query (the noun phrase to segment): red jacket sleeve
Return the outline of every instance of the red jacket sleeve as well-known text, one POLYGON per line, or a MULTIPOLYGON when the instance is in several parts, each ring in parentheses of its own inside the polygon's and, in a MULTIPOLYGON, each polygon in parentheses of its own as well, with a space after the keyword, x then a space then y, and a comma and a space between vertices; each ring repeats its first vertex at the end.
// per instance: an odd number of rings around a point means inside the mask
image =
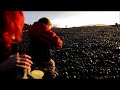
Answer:
POLYGON ((43 34, 43 35, 47 36, 50 40, 51 38, 53 42, 56 46, 56 48, 61 49, 63 44, 63 41, 56 35, 58 34, 55 34, 52 30, 48 29, 44 31, 43 34))

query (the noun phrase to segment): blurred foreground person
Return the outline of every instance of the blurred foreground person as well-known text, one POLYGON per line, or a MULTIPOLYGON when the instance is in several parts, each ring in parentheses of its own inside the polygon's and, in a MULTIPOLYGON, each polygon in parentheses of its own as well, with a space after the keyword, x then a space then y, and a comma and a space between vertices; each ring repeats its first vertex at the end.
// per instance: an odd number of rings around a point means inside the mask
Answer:
POLYGON ((29 54, 32 58, 30 59, 35 63, 35 67, 34 68, 42 70, 45 74, 43 78, 46 79, 51 79, 55 78, 58 74, 56 71, 55 61, 54 59, 54 55, 52 50, 55 48, 60 49, 62 48, 63 42, 51 29, 52 28, 52 24, 48 18, 44 17, 42 18, 41 18, 36 22, 33 23, 33 25, 31 25, 29 30, 28 31, 30 39, 30 45, 29 50, 30 48, 29 54))
POLYGON ((28 72, 25 73, 30 73, 31 71, 31 66, 33 63, 30 59, 32 58, 29 55, 23 54, 20 55, 17 49, 17 44, 22 41, 22 32, 24 24, 24 16, 22 11, 0 11, 0 79, 16 79, 16 78, 20 79, 24 79, 24 75, 22 76, 17 75, 24 70, 28 72))

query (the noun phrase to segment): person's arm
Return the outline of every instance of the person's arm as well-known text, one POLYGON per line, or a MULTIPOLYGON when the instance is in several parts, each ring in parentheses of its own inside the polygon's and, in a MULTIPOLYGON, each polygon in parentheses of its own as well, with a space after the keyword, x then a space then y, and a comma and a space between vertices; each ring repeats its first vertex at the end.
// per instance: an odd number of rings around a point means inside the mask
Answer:
POLYGON ((63 44, 63 41, 59 38, 61 37, 58 37, 56 33, 55 33, 51 30, 46 30, 46 32, 42 34, 44 35, 50 39, 51 39, 52 42, 50 43, 54 43, 53 44, 56 48, 61 49, 63 44))
POLYGON ((34 63, 30 60, 29 60, 31 57, 27 55, 23 54, 24 55, 15 54, 17 55, 12 55, 8 57, 8 59, 1 63, 0 64, 0 70, 1 72, 5 72, 17 67, 20 67, 25 69, 29 69, 29 67, 32 66, 30 65, 34 63))

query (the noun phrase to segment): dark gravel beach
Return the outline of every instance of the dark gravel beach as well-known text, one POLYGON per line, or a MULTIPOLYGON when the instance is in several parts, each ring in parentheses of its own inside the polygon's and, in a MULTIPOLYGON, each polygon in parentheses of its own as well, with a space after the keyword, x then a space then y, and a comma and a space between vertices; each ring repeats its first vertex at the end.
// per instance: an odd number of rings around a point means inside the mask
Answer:
MULTIPOLYGON (((56 60, 56 65, 58 69, 59 77, 58 75, 57 79, 98 79, 119 79, 120 77, 120 63, 119 54, 120 52, 118 47, 120 47, 120 27, 106 26, 94 26, 92 27, 83 27, 65 28, 59 29, 59 28, 54 30, 57 34, 63 41, 64 42, 63 47, 61 50, 54 49, 55 56, 56 60)), ((23 36, 24 39, 22 43, 20 43, 19 48, 20 52, 23 53, 27 52, 28 49, 29 39, 26 31, 25 33, 24 31, 23 36)))

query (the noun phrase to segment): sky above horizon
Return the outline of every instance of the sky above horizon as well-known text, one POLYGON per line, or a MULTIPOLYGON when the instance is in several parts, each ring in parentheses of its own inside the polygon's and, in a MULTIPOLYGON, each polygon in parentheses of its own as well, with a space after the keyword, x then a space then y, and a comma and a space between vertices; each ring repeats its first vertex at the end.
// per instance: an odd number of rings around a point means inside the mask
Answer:
POLYGON ((58 27, 63 27, 61 28, 68 26, 66 27, 71 27, 82 26, 86 25, 101 24, 112 25, 116 23, 120 23, 120 12, 118 11, 23 11, 24 13, 25 19, 25 23, 29 24, 33 24, 34 22, 39 20, 40 18, 45 17, 49 18, 51 20, 52 24, 58 27))

